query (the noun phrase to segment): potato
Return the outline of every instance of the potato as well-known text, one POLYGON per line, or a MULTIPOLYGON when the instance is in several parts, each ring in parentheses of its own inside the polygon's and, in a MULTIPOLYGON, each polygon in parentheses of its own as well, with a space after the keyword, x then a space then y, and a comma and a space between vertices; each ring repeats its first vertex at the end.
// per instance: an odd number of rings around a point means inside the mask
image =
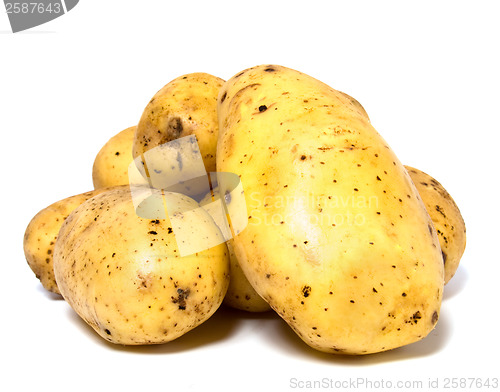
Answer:
POLYGON ((42 284, 45 289, 58 294, 60 293, 54 277, 53 266, 53 255, 55 243, 58 237, 59 230, 67 216, 76 208, 85 201, 102 192, 102 189, 72 196, 56 202, 38 212, 32 219, 28 225, 24 235, 23 247, 26 259, 30 267, 42 284))
POLYGON ((309 346, 324 352, 351 354, 368 354, 395 348, 423 339, 438 322, 444 282, 442 258, 436 231, 413 182, 395 154, 352 100, 321 82, 300 72, 276 65, 262 65, 242 71, 225 83, 219 94, 219 135, 217 155, 217 170, 239 174, 244 190, 249 225, 234 238, 234 248, 238 261, 252 286, 309 346))
MULTIPOLYGON (((218 132, 217 111, 216 113, 218 91, 224 82, 223 80, 207 73, 191 73, 174 79, 157 92, 147 105, 138 124, 133 144, 133 157, 136 158, 147 151, 168 142, 190 135, 196 136, 205 167, 207 172, 216 172, 215 157, 218 132)), ((154 162, 148 161, 148 172, 164 169, 163 162, 159 162, 157 167, 154 162)), ((179 169, 182 169, 183 162, 179 161, 179 169)))
POLYGON ((353 106, 358 111, 360 115, 364 116, 367 121, 370 121, 369 117, 365 109, 364 108, 356 99, 345 93, 338 91, 338 93, 339 93, 349 100, 350 102, 353 106))
MULTIPOLYGON (((233 240, 231 239, 226 242, 230 261, 230 280, 227 292, 223 302, 230 307, 251 312, 261 312, 271 310, 270 306, 261 298, 249 283, 240 266, 235 255, 233 245, 233 240)), ((213 203, 212 192, 210 192, 200 201, 200 205, 206 209, 214 219, 217 218, 217 213, 210 212, 211 208, 216 208, 219 206, 213 203)), ((216 220, 215 223, 222 228, 222 222, 216 220)), ((217 187, 214 191, 214 195, 218 195, 217 187)))
POLYGON ((417 189, 425 205, 437 232, 444 262, 444 270, 445 284, 447 284, 454 275, 458 267, 466 246, 466 230, 464 220, 456 203, 447 191, 439 182, 429 175, 415 168, 409 166, 405 166, 417 189))
POLYGON ((93 184, 95 189, 129 184, 129 164, 133 161, 132 154, 132 147, 136 126, 133 126, 126 129, 113 136, 99 151, 94 161, 92 173, 93 184))
POLYGON ((72 212, 61 228, 54 252, 54 272, 61 294, 76 312, 81 317, 103 338, 114 343, 126 345, 159 344, 175 339, 207 320, 222 303, 229 282, 229 263, 227 250, 221 239, 221 234, 208 214, 193 200, 183 195, 165 192, 164 200, 161 191, 145 189, 152 194, 139 205, 138 209, 153 197, 159 198, 150 208, 163 209, 163 200, 169 206, 169 216, 154 214, 152 219, 140 218, 136 213, 130 189, 120 188, 101 193, 90 199, 72 212), (184 230, 188 230, 192 247, 203 247, 206 241, 218 240, 220 245, 181 257, 179 250, 179 227, 171 224, 173 216, 181 220, 184 230))

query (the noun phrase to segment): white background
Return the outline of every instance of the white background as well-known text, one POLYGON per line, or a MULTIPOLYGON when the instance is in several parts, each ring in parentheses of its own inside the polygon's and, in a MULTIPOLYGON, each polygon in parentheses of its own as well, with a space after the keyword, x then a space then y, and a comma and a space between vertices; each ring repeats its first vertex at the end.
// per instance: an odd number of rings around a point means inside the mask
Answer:
POLYGON ((378 381, 438 380, 441 388, 448 377, 500 377, 494 354, 499 352, 499 300, 498 212, 499 71, 498 40, 500 36, 497 2, 397 1, 254 1, 241 5, 235 1, 165 1, 83 0, 64 17, 22 33, 12 34, 2 4, 0 16, 0 123, 2 162, 1 309, 2 358, 8 363, 1 368, 0 389, 12 391, 129 391, 296 390, 294 381, 330 379, 337 381, 361 378, 378 381), (467 224, 467 249, 455 278, 446 286, 440 322, 425 340, 391 352, 361 357, 340 357, 315 352, 300 341, 279 318, 271 313, 256 315, 222 309, 206 323, 176 341, 162 346, 130 348, 109 345, 81 321, 64 301, 44 291, 26 263, 22 248, 24 230, 34 214, 54 201, 92 189, 91 168, 96 153, 112 135, 136 123, 149 99, 169 80, 189 72, 204 71, 226 79, 246 68, 263 63, 275 63, 303 71, 359 99, 369 114, 374 125, 392 147, 402 162, 429 172, 447 188, 459 206, 467 224))

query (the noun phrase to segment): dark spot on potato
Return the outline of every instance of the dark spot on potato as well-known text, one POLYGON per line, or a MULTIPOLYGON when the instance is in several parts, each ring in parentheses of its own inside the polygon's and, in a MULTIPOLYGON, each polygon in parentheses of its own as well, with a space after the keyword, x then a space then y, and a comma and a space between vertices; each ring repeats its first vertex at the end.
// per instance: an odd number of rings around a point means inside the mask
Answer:
POLYGON ((118 152, 116 152, 115 155, 118 156, 121 154, 118 152))
POLYGON ((432 324, 436 324, 438 320, 439 316, 437 311, 434 311, 433 316, 432 314, 431 322, 432 324))
POLYGON ((310 295, 311 291, 311 287, 306 285, 302 289, 302 293, 304 297, 308 297, 310 295))
POLYGON ((266 72, 275 72, 276 70, 276 69, 272 67, 269 67, 264 70, 266 72))
POLYGON ((167 126, 166 133, 164 139, 161 144, 177 139, 180 137, 183 131, 183 126, 181 118, 177 117, 173 117, 168 121, 167 126))
POLYGON ((258 110, 260 111, 258 112, 263 112, 267 110, 267 106, 265 105, 261 105, 262 106, 259 106, 258 110))
POLYGON ((446 217, 446 215, 442 209, 439 205, 436 205, 435 207, 436 211, 440 213, 445 219, 446 217))
POLYGON ((149 231, 148 234, 157 235, 157 232, 155 231, 149 231))
POLYGON ((178 309, 183 310, 187 309, 186 308, 186 300, 188 297, 190 293, 190 289, 188 288, 184 290, 178 287, 177 292, 178 296, 176 297, 171 297, 174 304, 178 304, 178 309))
POLYGON ((174 233, 173 232, 173 231, 172 227, 169 227, 168 230, 168 234, 174 233))
POLYGON ((107 335, 111 335, 111 333, 109 329, 105 329, 105 331, 107 335))
POLYGON ((303 154, 300 158, 301 160, 305 160, 306 158, 305 154, 304 156, 303 154))

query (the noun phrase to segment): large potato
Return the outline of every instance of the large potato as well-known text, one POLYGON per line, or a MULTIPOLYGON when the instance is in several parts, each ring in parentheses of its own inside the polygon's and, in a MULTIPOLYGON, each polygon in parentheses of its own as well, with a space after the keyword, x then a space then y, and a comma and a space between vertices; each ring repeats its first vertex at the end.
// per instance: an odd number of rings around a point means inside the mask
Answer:
MULTIPOLYGON (((229 262, 226 248, 223 244, 186 256, 181 257, 175 232, 179 228, 171 224, 171 218, 153 219, 141 218, 137 215, 129 189, 123 188, 102 193, 88 200, 70 214, 61 228, 54 252, 54 272, 61 294, 77 313, 101 336, 110 342, 127 345, 154 344, 167 342, 177 338, 207 320, 222 303, 229 282, 229 262)), ((165 193, 165 201, 170 205, 169 216, 180 218, 185 230, 189 230, 192 246, 202 245, 208 240, 221 242, 221 234, 208 214, 193 200, 180 194, 165 193)), ((160 191, 153 191, 153 195, 163 200, 160 191)))
POLYGON ((54 248, 60 228, 67 217, 72 211, 85 201, 102 192, 103 188, 81 194, 75 195, 56 202, 38 212, 32 219, 28 225, 24 237, 23 246, 26 259, 30 267, 42 284, 45 289, 58 294, 60 293, 54 277, 53 266, 53 256, 54 248))
POLYGON ((451 196, 441 184, 435 179, 429 175, 413 167, 405 166, 414 183, 423 201, 432 220, 438 235, 444 263, 445 281, 446 285, 454 275, 458 267, 466 246, 466 232, 465 223, 457 205, 451 196))
MULTIPOLYGON (((95 189, 129 184, 129 167, 133 160, 132 155, 132 147, 136 126, 132 126, 122 131, 110 138, 100 150, 95 158, 92 170, 92 174, 93 184, 95 189)), ((136 168, 132 164, 131 168, 136 168)))
MULTIPOLYGON (((218 132, 217 111, 217 100, 218 92, 224 81, 212 75, 205 73, 191 73, 174 79, 157 92, 145 108, 137 127, 133 144, 133 157, 137 158, 151 149, 180 138, 191 135, 196 136, 205 167, 207 172, 215 172, 216 168, 215 156, 218 132)), ((164 170, 164 163, 161 161, 156 164, 153 160, 148 160, 147 169, 151 172, 155 170, 164 170)), ((178 164, 180 170, 184 167, 181 159, 178 164)))
POLYGON ((239 73, 224 85, 219 94, 219 138, 217 154, 217 170, 239 174, 244 188, 249 225, 234 239, 234 250, 245 275, 256 290, 308 345, 318 350, 331 353, 364 354, 388 350, 420 340, 432 330, 438 320, 444 283, 442 258, 436 231, 410 177, 392 150, 371 125, 358 106, 345 95, 302 73, 279 66, 268 65, 254 67, 239 73))
MULTIPOLYGON (((234 251, 233 244, 233 239, 229 239, 226 243, 230 260, 230 280, 227 292, 223 302, 230 307, 251 312, 260 312, 267 311, 271 309, 267 302, 262 299, 253 288, 244 274, 239 264, 234 251)), ((212 193, 210 192, 200 201, 200 205, 204 207, 214 219, 216 224, 221 228, 223 224, 221 220, 216 220, 220 215, 216 212, 211 212, 211 209, 218 208, 218 204, 212 204, 212 193)), ((213 193, 218 195, 218 188, 215 188, 213 193)))

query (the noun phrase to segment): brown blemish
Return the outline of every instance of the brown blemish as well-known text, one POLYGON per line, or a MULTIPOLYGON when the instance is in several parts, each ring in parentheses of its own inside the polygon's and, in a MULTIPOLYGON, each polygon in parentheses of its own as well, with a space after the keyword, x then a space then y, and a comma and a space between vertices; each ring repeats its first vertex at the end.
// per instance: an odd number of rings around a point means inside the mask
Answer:
POLYGON ((436 211, 440 213, 445 219, 446 217, 446 215, 442 209, 439 205, 436 205, 435 207, 436 211))
POLYGON ((302 292, 303 296, 307 298, 310 295, 311 291, 311 287, 306 285, 302 288, 302 292))
POLYGON ((178 139, 181 135, 183 131, 183 126, 181 118, 177 117, 174 117, 169 120, 167 125, 166 136, 168 139, 167 141, 178 139))
POLYGON ((186 308, 186 300, 188 297, 190 293, 190 289, 188 288, 184 290, 180 288, 177 289, 178 297, 171 297, 174 304, 178 304, 178 309, 183 310, 187 309, 186 308))
POLYGON ((438 320, 439 316, 437 311, 434 311, 433 316, 432 314, 431 322, 432 324, 436 324, 438 320))

